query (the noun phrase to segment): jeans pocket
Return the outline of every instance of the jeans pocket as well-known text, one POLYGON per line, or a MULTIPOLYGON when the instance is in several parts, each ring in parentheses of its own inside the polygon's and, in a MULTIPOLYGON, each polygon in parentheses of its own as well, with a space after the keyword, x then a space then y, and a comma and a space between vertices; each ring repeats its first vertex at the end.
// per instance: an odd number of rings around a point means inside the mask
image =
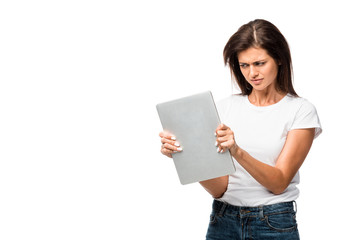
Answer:
POLYGON ((279 232, 287 232, 292 231, 297 228, 296 215, 295 213, 291 212, 281 212, 283 213, 278 213, 267 215, 265 217, 266 222, 269 228, 279 232))
POLYGON ((209 224, 211 225, 216 223, 216 214, 215 213, 211 213, 210 218, 209 224))

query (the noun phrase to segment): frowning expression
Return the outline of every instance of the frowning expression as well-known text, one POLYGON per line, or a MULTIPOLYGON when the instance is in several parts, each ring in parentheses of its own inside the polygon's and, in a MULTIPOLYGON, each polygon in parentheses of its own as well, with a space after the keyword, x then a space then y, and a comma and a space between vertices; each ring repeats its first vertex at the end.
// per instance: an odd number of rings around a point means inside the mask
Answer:
POLYGON ((276 80, 278 72, 278 65, 274 59, 269 55, 265 49, 252 47, 242 51, 238 55, 238 59, 241 71, 247 82, 252 86, 254 90, 265 91, 272 89, 276 89, 276 80))

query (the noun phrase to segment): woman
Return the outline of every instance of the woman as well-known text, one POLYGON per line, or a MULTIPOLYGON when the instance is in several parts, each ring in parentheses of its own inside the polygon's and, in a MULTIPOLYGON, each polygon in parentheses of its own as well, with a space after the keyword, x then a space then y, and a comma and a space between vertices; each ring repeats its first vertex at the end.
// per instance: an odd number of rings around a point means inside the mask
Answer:
MULTIPOLYGON (((254 20, 242 26, 229 40, 224 49, 224 62, 230 66, 232 74, 241 90, 241 94, 231 96, 221 101, 217 105, 222 122, 215 131, 217 136, 216 146, 219 152, 230 151, 236 167, 236 172, 229 176, 225 176, 201 182, 202 186, 214 197, 213 209, 207 234, 207 239, 300 239, 297 227, 295 201, 300 193, 296 186, 299 182, 298 170, 304 161, 311 147, 313 141, 322 131, 315 107, 308 101, 297 96, 292 84, 292 70, 290 50, 285 38, 273 24, 264 20, 254 20)), ((168 157, 182 150, 180 145, 170 133, 160 132, 162 145, 161 152, 168 157)))

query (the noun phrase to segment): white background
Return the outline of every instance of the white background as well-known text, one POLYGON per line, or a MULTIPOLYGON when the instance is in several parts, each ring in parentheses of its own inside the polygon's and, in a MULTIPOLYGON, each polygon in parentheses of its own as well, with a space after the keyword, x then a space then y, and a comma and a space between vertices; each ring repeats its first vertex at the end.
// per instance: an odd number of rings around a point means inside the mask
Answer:
POLYGON ((242 25, 256 18, 266 19, 274 23, 286 37, 292 50, 295 79, 295 88, 299 95, 310 100, 317 108, 324 131, 316 141, 301 170, 301 195, 298 201, 298 221, 302 239, 354 239, 357 233, 359 209, 359 113, 358 89, 359 85, 359 16, 355 1, 229 1, 84 1, 76 0, 54 1, 13 1, 0 2, 0 239, 204 239, 211 209, 212 198, 197 184, 181 186, 172 161, 161 155, 158 133, 162 130, 155 107, 157 103, 208 90, 212 91, 216 101, 238 91, 231 84, 229 69, 224 67, 222 51, 229 37, 242 25))

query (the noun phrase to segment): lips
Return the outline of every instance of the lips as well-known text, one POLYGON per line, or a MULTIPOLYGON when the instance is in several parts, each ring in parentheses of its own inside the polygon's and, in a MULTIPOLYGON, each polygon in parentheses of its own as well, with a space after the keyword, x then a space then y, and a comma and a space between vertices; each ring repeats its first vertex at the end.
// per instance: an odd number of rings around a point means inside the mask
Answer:
POLYGON ((260 83, 264 80, 262 79, 254 79, 250 81, 256 85, 262 84, 260 83))

